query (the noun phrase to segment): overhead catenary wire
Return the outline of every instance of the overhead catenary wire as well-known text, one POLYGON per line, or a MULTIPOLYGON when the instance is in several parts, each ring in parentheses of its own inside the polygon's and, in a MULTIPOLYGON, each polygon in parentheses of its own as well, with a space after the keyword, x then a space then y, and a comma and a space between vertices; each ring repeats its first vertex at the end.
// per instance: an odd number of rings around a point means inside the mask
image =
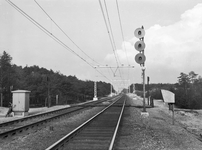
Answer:
MULTIPOLYGON (((60 44, 63 44, 62 42, 49 31, 44 27, 41 25, 27 14, 21 9, 19 7, 9 0, 6 0, 8 3, 20 13, 30 21, 41 30, 50 37, 60 44)), ((68 51, 72 52, 74 51, 71 51, 69 47, 68 46, 65 48, 69 48, 66 50, 70 50, 68 51)), ((66 45, 62 45, 64 46, 66 45)))
POLYGON ((112 41, 112 37, 111 37, 109 28, 107 24, 107 20, 106 20, 103 8, 100 0, 99 1, 100 6, 103 16, 106 27, 109 37, 112 48, 113 52, 115 56, 115 59, 118 67, 118 61, 115 51, 114 45, 112 41))
POLYGON ((95 67, 82 57, 69 47, 63 42, 53 34, 44 27, 39 23, 31 17, 16 5, 12 2, 10 0, 6 0, 6 2, 7 2, 15 9, 20 13, 32 23, 36 26, 46 34, 54 40, 59 44, 72 53, 88 64, 90 66, 102 75, 109 81, 111 80, 109 79, 103 74, 98 70, 95 67))
MULTIPOLYGON (((111 72, 112 72, 114 76, 112 77, 116 77, 115 74, 118 68, 114 66, 107 66, 109 65, 103 66, 98 66, 100 65, 94 67, 101 68, 109 68, 110 70, 108 70, 108 72, 110 75, 109 71, 111 70, 111 72), (112 69, 115 68, 115 71, 112 69)), ((121 65, 123 66, 119 66, 119 68, 134 68, 134 66, 129 66, 131 65, 127 66, 121 65)), ((130 81, 129 80, 129 78, 127 79, 126 79, 122 80, 124 79, 120 80, 122 83, 122 85, 126 85, 125 81, 130 81)), ((128 83, 130 82, 126 82, 128 83)), ((121 85, 120 84, 120 86, 121 86, 121 85)))
MULTIPOLYGON (((99 0, 100 6, 103 14, 104 22, 105 20, 105 25, 106 25, 109 36, 111 39, 111 41, 110 42, 114 44, 111 44, 115 46, 114 47, 113 52, 114 51, 115 58, 117 56, 119 62, 120 64, 120 62, 117 52, 114 50, 115 48, 116 50, 116 45, 114 39, 114 37, 112 29, 109 15, 107 5, 105 0, 103 0, 104 2, 105 9, 106 11, 106 15, 108 19, 109 28, 107 25, 106 21, 104 12, 102 8, 102 4, 100 0, 99 0), (111 37, 110 35, 111 32, 111 37)), ((125 52, 126 59, 128 64, 128 66, 130 66, 129 63, 128 59, 128 55, 126 49, 124 41, 125 41, 124 37, 123 28, 121 21, 121 18, 119 8, 117 0, 116 3, 117 9, 119 21, 121 31, 121 35, 123 43, 123 48, 125 52)), ((121 68, 118 64, 117 66, 117 70, 115 72, 118 70, 120 74, 122 80, 125 81, 122 79, 126 77, 123 76, 123 78, 120 72, 121 69, 119 68, 121 68)), ((127 77, 125 78, 129 79, 129 67, 127 70, 127 77)))
MULTIPOLYGON (((112 33, 112 29, 110 33, 110 28, 108 27, 107 20, 105 16, 101 1, 102 0, 99 0, 100 7, 103 15, 104 20, 106 27, 109 37, 112 48, 115 58, 117 66, 118 69, 119 67, 118 59, 118 55, 117 57, 115 50, 115 45, 114 47, 115 43, 115 41, 113 44, 113 40, 111 35, 109 34, 112 33)), ((119 68, 118 71, 119 70, 120 77, 122 78, 122 76, 119 68)), ((106 8, 107 14, 108 16, 108 12, 106 8)), ((106 3, 104 0, 105 4, 106 4, 106 3)), ((109 23, 110 25, 110 20, 109 23)))
POLYGON ((36 0, 34 0, 35 2, 39 7, 48 17, 59 29, 74 45, 86 56, 94 62, 98 64, 101 64, 99 63, 92 58, 79 47, 66 33, 52 18, 45 10, 36 0))
MULTIPOLYGON (((118 13, 119 20, 121 32, 123 43, 125 41, 123 31, 122 23, 120 22, 122 22, 121 19, 120 13, 119 9, 118 0, 116 0, 117 11, 118 13)), ((126 50, 125 43, 123 44, 124 46, 125 54, 126 56, 128 65, 129 65, 127 51, 126 50)))
MULTIPOLYGON (((104 0, 104 2, 107 18, 108 18, 109 28, 111 32, 112 41, 114 45, 114 49, 116 50, 117 48, 116 49, 116 44, 114 38, 113 31, 111 25, 110 19, 107 6, 106 1, 107 0, 104 0)), ((122 79, 123 79, 121 73, 120 69, 118 68, 120 68, 118 64, 117 69, 114 73, 113 71, 115 77, 115 75, 117 70, 118 70, 122 79)), ((116 55, 119 62, 121 64, 120 60, 116 51, 115 52, 114 50, 115 55, 116 55)), ((122 33, 122 38, 124 42, 123 34, 123 31, 121 29, 122 33)), ((126 55, 127 61, 127 62, 129 66, 127 54, 126 55)), ((121 25, 120 19, 120 17, 119 15, 119 21, 121 25)), ((128 79, 129 77, 129 72, 128 73, 128 79)), ((124 47, 125 49, 125 45, 124 43, 124 47)), ((126 49, 125 52, 126 54, 126 49)), ((127 70, 129 71, 129 69, 127 70)))
MULTIPOLYGON (((100 63, 99 63, 93 59, 88 55, 74 42, 65 32, 53 19, 45 10, 36 0, 34 0, 35 2, 40 8, 48 17, 48 19, 49 17, 51 21, 60 29, 63 34, 65 34, 66 37, 80 50, 89 58, 94 62, 100 65, 100 63)), ((116 46, 114 40, 113 41, 115 47, 116 49, 116 46)), ((111 24, 110 27, 111 29, 111 24)), ((111 30, 112 32, 112 29, 111 30)), ((112 34, 113 36, 113 33, 112 34)))
POLYGON ((105 8, 106 12, 109 25, 110 33, 111 33, 111 37, 114 48, 113 51, 114 49, 114 55, 116 55, 117 59, 119 62, 120 63, 121 63, 119 59, 118 55, 115 50, 117 49, 116 46, 114 38, 113 31, 112 29, 110 20, 107 7, 106 1, 104 0, 105 8))
MULTIPOLYGON (((116 0, 117 11, 118 13, 119 20, 121 32, 123 42, 123 46, 125 53, 128 65, 129 65, 128 57, 125 45, 124 41, 125 42, 123 31, 122 23, 120 22, 122 22, 121 19, 120 13, 119 9, 118 0, 116 0)), ((129 68, 128 70, 128 79, 129 77, 129 68)))

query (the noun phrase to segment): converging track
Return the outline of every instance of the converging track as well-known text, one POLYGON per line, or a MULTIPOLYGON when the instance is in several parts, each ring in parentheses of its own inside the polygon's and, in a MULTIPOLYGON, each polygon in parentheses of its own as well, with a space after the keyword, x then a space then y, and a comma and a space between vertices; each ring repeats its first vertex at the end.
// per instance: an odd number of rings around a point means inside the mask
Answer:
POLYGON ((119 125, 123 114, 126 102, 127 97, 123 95, 119 99, 115 101, 101 111, 91 118, 78 127, 62 138, 46 149, 47 150, 60 150, 64 149, 73 150, 87 150, 91 149, 96 150, 102 150, 107 149, 112 150, 118 130, 119 125))
POLYGON ((34 130, 38 128, 42 125, 56 119, 77 111, 78 111, 91 107, 93 107, 105 101, 108 101, 109 99, 110 98, 106 98, 96 101, 94 101, 77 105, 75 105, 71 107, 61 109, 49 112, 47 112, 31 116, 3 123, 0 124, 0 138, 2 138, 2 139, 22 133, 22 134, 25 133, 29 132, 30 130, 34 130))

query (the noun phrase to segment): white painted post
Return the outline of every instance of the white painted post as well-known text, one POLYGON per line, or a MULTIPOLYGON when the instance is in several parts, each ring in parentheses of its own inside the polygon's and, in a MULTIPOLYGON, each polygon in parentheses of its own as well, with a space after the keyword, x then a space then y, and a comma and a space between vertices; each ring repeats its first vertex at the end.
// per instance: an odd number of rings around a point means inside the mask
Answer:
POLYGON ((58 95, 56 95, 56 105, 58 105, 58 95))
POLYGON ((94 83, 94 96, 93 100, 98 100, 97 95, 97 84, 95 80, 94 83))

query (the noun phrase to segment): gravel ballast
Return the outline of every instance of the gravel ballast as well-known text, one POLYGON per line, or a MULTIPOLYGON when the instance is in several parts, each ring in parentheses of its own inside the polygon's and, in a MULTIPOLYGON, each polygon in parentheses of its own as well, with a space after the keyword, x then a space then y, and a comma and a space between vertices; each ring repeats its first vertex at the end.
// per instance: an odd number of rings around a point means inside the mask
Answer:
POLYGON ((4 140, 0 140, 0 150, 41 150, 45 149, 64 136, 77 127, 82 123, 94 115, 102 109, 102 107, 96 107, 91 109, 82 111, 70 117, 63 117, 52 122, 45 124, 44 127, 39 127, 39 130, 34 131, 30 133, 23 135, 15 136, 11 138, 4 140))
MULTIPOLYGON (((134 98, 130 98, 130 103, 131 107, 125 107, 124 117, 121 124, 115 144, 115 149, 118 150, 202 150, 202 142, 197 139, 195 135, 187 131, 179 120, 176 120, 174 126, 172 123, 172 118, 168 111, 168 108, 164 107, 160 107, 156 105, 154 108, 147 108, 147 112, 149 112, 149 117, 145 118, 142 118, 141 115, 142 108, 138 107, 142 105, 142 99, 138 97, 133 95, 134 98)), ((46 124, 43 128, 39 128, 39 130, 28 134, 23 135, 15 136, 11 139, 4 140, 0 140, 0 150, 41 150, 46 148, 59 139, 64 136, 68 133, 73 129, 102 109, 101 107, 96 107, 89 110, 85 110, 70 117, 58 119, 59 120, 46 124)))

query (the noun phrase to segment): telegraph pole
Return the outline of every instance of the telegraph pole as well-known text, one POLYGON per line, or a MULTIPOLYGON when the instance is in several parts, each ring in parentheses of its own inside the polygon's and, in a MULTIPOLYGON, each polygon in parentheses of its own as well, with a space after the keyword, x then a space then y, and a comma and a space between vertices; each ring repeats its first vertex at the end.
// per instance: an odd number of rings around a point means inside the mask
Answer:
POLYGON ((50 84, 49 83, 50 79, 48 75, 45 77, 45 78, 47 86, 47 102, 45 99, 45 105, 46 107, 46 102, 47 104, 48 109, 51 105, 50 94, 50 84))
POLYGON ((51 105, 50 98, 50 88, 49 81, 49 77, 47 77, 48 90, 48 107, 52 106, 51 105))

